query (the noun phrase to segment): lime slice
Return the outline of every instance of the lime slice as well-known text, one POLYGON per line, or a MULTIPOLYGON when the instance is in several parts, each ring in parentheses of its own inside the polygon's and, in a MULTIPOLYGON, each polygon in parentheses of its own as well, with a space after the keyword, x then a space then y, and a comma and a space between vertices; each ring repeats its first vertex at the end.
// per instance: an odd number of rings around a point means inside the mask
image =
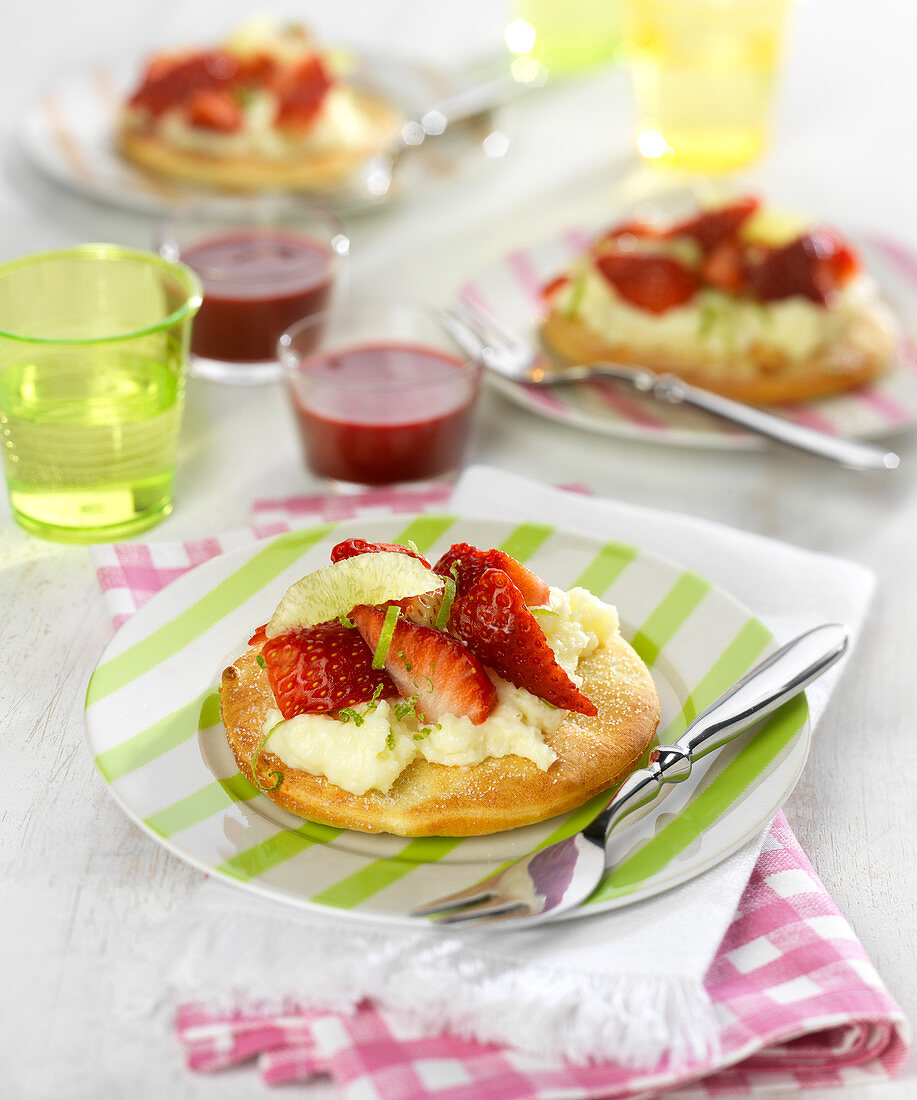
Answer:
POLYGON ((267 638, 271 638, 294 628, 311 626, 347 615, 356 605, 365 604, 370 606, 440 590, 444 580, 413 557, 393 551, 363 554, 341 560, 307 575, 289 588, 278 605, 266 629, 267 638))
POLYGON ((742 239, 746 244, 780 247, 790 243, 802 234, 810 226, 806 219, 796 213, 770 208, 762 208, 751 215, 742 225, 739 232, 742 239))

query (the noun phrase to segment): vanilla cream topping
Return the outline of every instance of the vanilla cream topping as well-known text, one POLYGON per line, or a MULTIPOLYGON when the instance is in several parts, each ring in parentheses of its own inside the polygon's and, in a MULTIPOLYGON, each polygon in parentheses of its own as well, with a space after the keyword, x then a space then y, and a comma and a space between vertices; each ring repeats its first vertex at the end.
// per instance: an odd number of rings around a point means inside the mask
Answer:
POLYGON ((269 91, 253 92, 242 109, 243 123, 237 131, 226 133, 190 125, 183 108, 175 108, 163 113, 157 124, 160 137, 170 145, 190 152, 223 157, 251 157, 278 161, 304 155, 316 155, 364 147, 375 138, 373 123, 362 109, 352 90, 344 86, 333 86, 326 94, 309 128, 305 132, 288 133, 274 126, 278 98, 269 91))
MULTIPOLYGON (((763 303, 737 298, 711 288, 701 289, 689 303, 655 314, 626 302, 588 258, 582 258, 570 270, 571 280, 559 293, 555 303, 559 313, 574 317, 611 344, 633 345, 649 351, 684 353, 692 349, 718 356, 740 355, 759 345, 775 348, 792 360, 804 360, 823 345, 840 336, 854 314, 860 314, 864 304, 877 300, 876 286, 869 277, 861 274, 845 286, 829 307, 822 307, 799 295, 773 302, 763 303)), ((741 370, 741 359, 729 364, 731 374, 741 370)))
MULTIPOLYGON (((477 726, 467 717, 445 714, 435 726, 412 715, 396 716, 397 699, 354 708, 363 722, 344 722, 328 715, 301 715, 284 722, 278 709, 269 710, 262 728, 265 735, 274 729, 263 749, 277 755, 287 766, 325 777, 357 796, 373 789, 386 792, 409 764, 418 758, 449 766, 471 766, 489 758, 516 755, 530 760, 546 771, 557 757, 544 741, 544 734, 558 729, 567 713, 489 672, 497 693, 497 705, 487 719, 477 726)), ((613 637, 619 630, 617 611, 581 587, 565 591, 551 587, 547 610, 535 614, 559 663, 579 687, 582 682, 576 671, 579 662, 613 637)))

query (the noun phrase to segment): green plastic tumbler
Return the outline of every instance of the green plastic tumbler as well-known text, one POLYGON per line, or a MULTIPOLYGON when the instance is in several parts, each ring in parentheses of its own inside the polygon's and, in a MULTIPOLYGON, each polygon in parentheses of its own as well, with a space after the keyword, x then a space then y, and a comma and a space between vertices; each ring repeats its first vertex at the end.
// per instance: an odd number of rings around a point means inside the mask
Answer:
POLYGON ((183 408, 191 325, 202 299, 201 285, 194 271, 153 254, 108 244, 88 244, 68 249, 22 257, 0 267, 0 416, 4 466, 12 512, 18 523, 30 533, 64 542, 101 542, 126 538, 152 526, 171 512, 178 438, 183 408))

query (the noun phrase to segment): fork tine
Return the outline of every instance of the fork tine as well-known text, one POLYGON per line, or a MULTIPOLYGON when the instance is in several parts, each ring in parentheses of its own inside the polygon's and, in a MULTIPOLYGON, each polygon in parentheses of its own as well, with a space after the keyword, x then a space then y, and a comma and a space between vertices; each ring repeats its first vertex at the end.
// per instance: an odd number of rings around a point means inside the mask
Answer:
POLYGON ((448 306, 447 310, 457 322, 469 330, 485 346, 493 346, 493 339, 491 331, 484 318, 463 302, 455 301, 448 306))
POLYGON ((451 911, 433 917, 432 922, 442 926, 462 925, 463 926, 488 924, 496 921, 513 919, 532 914, 531 908, 523 902, 515 901, 504 901, 493 904, 485 904, 470 907, 455 911, 451 911))
POLYGON ((507 351, 518 353, 522 350, 530 350, 522 338, 508 328, 497 318, 481 307, 465 301, 455 303, 460 306, 464 317, 469 324, 474 324, 480 332, 484 333, 486 340, 495 344, 502 344, 507 351))
POLYGON ((484 347, 483 341, 471 327, 448 305, 438 310, 439 322, 456 345, 467 355, 475 359, 481 358, 484 347))
POLYGON ((473 904, 486 903, 498 896, 488 878, 482 882, 466 889, 447 896, 439 898, 434 901, 411 910, 411 915, 418 916, 428 916, 440 913, 448 913, 473 904))

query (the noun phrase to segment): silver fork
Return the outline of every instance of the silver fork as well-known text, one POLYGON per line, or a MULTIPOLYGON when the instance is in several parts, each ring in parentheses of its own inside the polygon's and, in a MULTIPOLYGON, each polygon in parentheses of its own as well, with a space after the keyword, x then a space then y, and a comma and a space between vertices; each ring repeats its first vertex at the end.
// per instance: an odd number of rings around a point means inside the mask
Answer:
POLYGON ((549 920, 583 903, 598 885, 608 865, 608 839, 613 829, 629 814, 652 800, 666 783, 684 781, 691 773, 694 761, 720 748, 804 689, 842 656, 849 640, 840 624, 823 624, 799 636, 772 654, 707 707, 672 745, 658 747, 651 752, 648 767, 632 772, 599 814, 577 834, 526 856, 473 886, 413 909, 412 916, 431 917, 437 924, 488 925, 500 922, 513 926, 549 920))
POLYGON ((691 405, 765 437, 808 453, 832 460, 852 469, 896 469, 899 465, 899 456, 883 447, 863 441, 829 435, 789 421, 763 410, 688 384, 673 374, 658 374, 643 367, 607 362, 584 365, 557 365, 551 363, 544 353, 509 330, 500 322, 479 308, 464 302, 455 302, 440 311, 441 322, 456 343, 467 354, 480 358, 490 370, 516 382, 538 385, 566 384, 597 377, 609 378, 628 383, 639 392, 665 403, 691 405))

